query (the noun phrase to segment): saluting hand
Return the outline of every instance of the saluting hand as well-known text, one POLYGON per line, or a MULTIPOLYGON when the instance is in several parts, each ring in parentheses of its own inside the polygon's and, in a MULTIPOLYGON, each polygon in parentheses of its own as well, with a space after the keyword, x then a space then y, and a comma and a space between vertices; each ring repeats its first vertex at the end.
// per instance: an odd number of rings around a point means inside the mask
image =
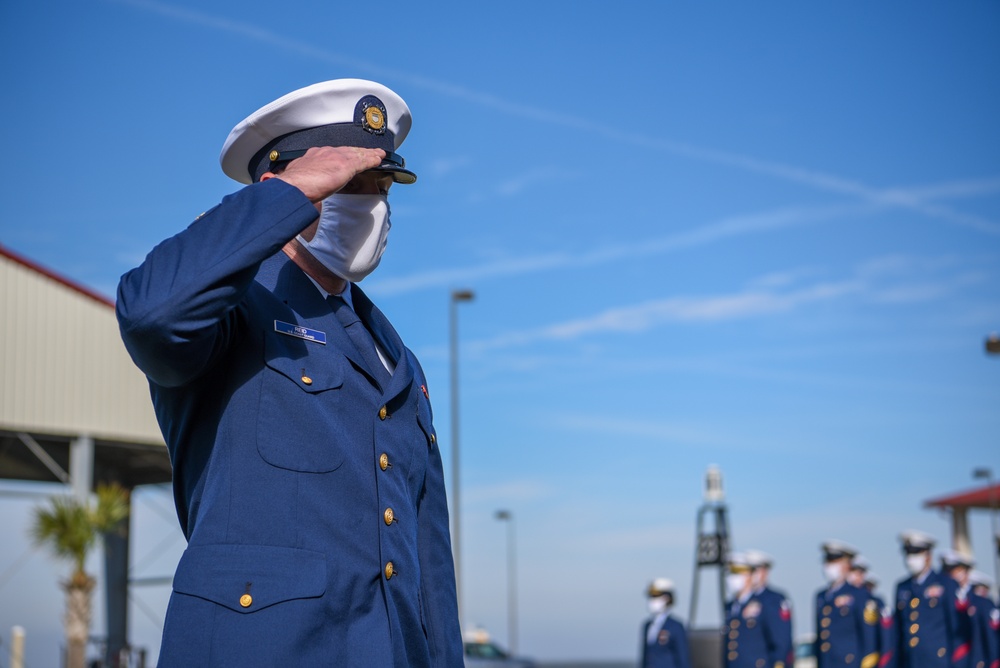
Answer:
POLYGON ((312 147, 303 156, 290 162, 284 171, 275 177, 297 187, 314 203, 319 202, 341 189, 358 174, 379 165, 386 154, 382 149, 374 149, 355 147, 312 147))

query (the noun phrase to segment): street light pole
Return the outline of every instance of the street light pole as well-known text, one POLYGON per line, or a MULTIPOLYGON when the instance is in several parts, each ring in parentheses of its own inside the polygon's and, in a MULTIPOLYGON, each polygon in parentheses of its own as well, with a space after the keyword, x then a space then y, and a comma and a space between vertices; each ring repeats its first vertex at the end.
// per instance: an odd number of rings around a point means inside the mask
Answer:
POLYGON ((508 649, 511 656, 516 656, 518 652, 517 597, 516 563, 514 518, 511 511, 503 510, 498 510, 495 514, 496 519, 507 523, 507 554, 508 622, 508 649))
POLYGON ((459 431, 458 342, 457 303, 464 301, 473 301, 474 293, 469 290, 452 290, 450 298, 449 320, 450 330, 450 366, 451 420, 452 482, 450 494, 452 501, 452 543, 456 585, 456 594, 460 624, 462 617, 462 596, 460 518, 460 487, 459 483, 460 461, 459 431))

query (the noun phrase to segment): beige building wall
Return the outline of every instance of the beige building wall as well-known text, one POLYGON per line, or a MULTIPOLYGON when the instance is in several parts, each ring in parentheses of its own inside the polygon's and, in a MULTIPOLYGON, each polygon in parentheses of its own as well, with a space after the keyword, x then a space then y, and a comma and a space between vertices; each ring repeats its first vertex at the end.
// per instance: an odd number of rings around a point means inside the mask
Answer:
POLYGON ((51 275, 0 247, 0 425, 0 429, 71 436, 88 435, 94 438, 139 443, 164 444, 151 407, 146 379, 131 361, 120 338, 113 305, 106 299, 51 275))

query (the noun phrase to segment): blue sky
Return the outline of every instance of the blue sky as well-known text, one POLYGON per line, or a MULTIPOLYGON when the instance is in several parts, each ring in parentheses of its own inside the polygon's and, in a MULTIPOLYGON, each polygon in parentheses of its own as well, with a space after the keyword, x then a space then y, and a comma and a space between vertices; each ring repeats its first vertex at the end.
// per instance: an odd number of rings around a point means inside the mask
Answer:
MULTIPOLYGON (((484 625, 505 641, 504 527, 491 517, 499 507, 514 511, 518 537, 522 651, 542 659, 635 656, 647 580, 664 574, 678 581, 682 617, 688 609, 695 514, 707 465, 723 468, 737 546, 762 548, 777 557, 774 579, 795 601, 797 631, 808 632, 812 592, 821 584, 817 545, 829 537, 856 543, 872 560, 888 591, 903 571, 894 536, 903 528, 922 528, 947 541, 947 519, 921 507, 926 498, 973 486, 971 468, 988 465, 1000 475, 1000 360, 985 357, 982 339, 1000 327, 1000 7, 996 2, 792 3, 622 3, 384 4, 221 2, 104 1, 0 4, 5 109, 0 140, 12 157, 0 186, 0 243, 106 294, 155 245, 239 186, 221 174, 217 155, 231 127, 261 105, 295 88, 342 75, 376 79, 400 93, 413 109, 414 129, 400 151, 420 181, 393 189, 390 246, 379 270, 362 283, 424 362, 446 458, 449 454, 448 293, 456 287, 475 290, 476 301, 460 306, 465 623, 484 625)), ((0 588, 0 640, 15 622, 27 625, 33 665, 52 664, 62 601, 52 579, 67 568, 38 553, 0 588)), ((149 489, 136 502, 136 575, 169 574, 184 545, 170 519, 169 495, 149 489)), ((135 592, 133 640, 156 651, 166 587, 135 592)), ((0 574, 29 550, 23 531, 31 502, 0 498, 0 513, 12 539, 0 547, 0 574)), ((991 573, 986 516, 973 516, 973 538, 982 569, 991 573)))

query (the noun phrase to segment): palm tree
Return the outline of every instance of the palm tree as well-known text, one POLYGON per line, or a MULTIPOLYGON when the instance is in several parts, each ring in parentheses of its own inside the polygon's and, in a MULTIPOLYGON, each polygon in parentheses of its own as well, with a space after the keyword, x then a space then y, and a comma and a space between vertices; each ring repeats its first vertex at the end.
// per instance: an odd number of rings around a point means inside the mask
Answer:
POLYGON ((36 507, 31 532, 36 546, 46 545, 59 557, 73 560, 73 570, 69 578, 61 583, 66 595, 66 615, 64 620, 67 643, 67 668, 83 668, 85 663, 85 650, 90 628, 92 591, 96 583, 96 579, 85 572, 85 560, 100 535, 116 530, 129 513, 129 491, 116 484, 97 486, 97 504, 81 502, 72 497, 58 496, 51 497, 49 507, 36 507))

